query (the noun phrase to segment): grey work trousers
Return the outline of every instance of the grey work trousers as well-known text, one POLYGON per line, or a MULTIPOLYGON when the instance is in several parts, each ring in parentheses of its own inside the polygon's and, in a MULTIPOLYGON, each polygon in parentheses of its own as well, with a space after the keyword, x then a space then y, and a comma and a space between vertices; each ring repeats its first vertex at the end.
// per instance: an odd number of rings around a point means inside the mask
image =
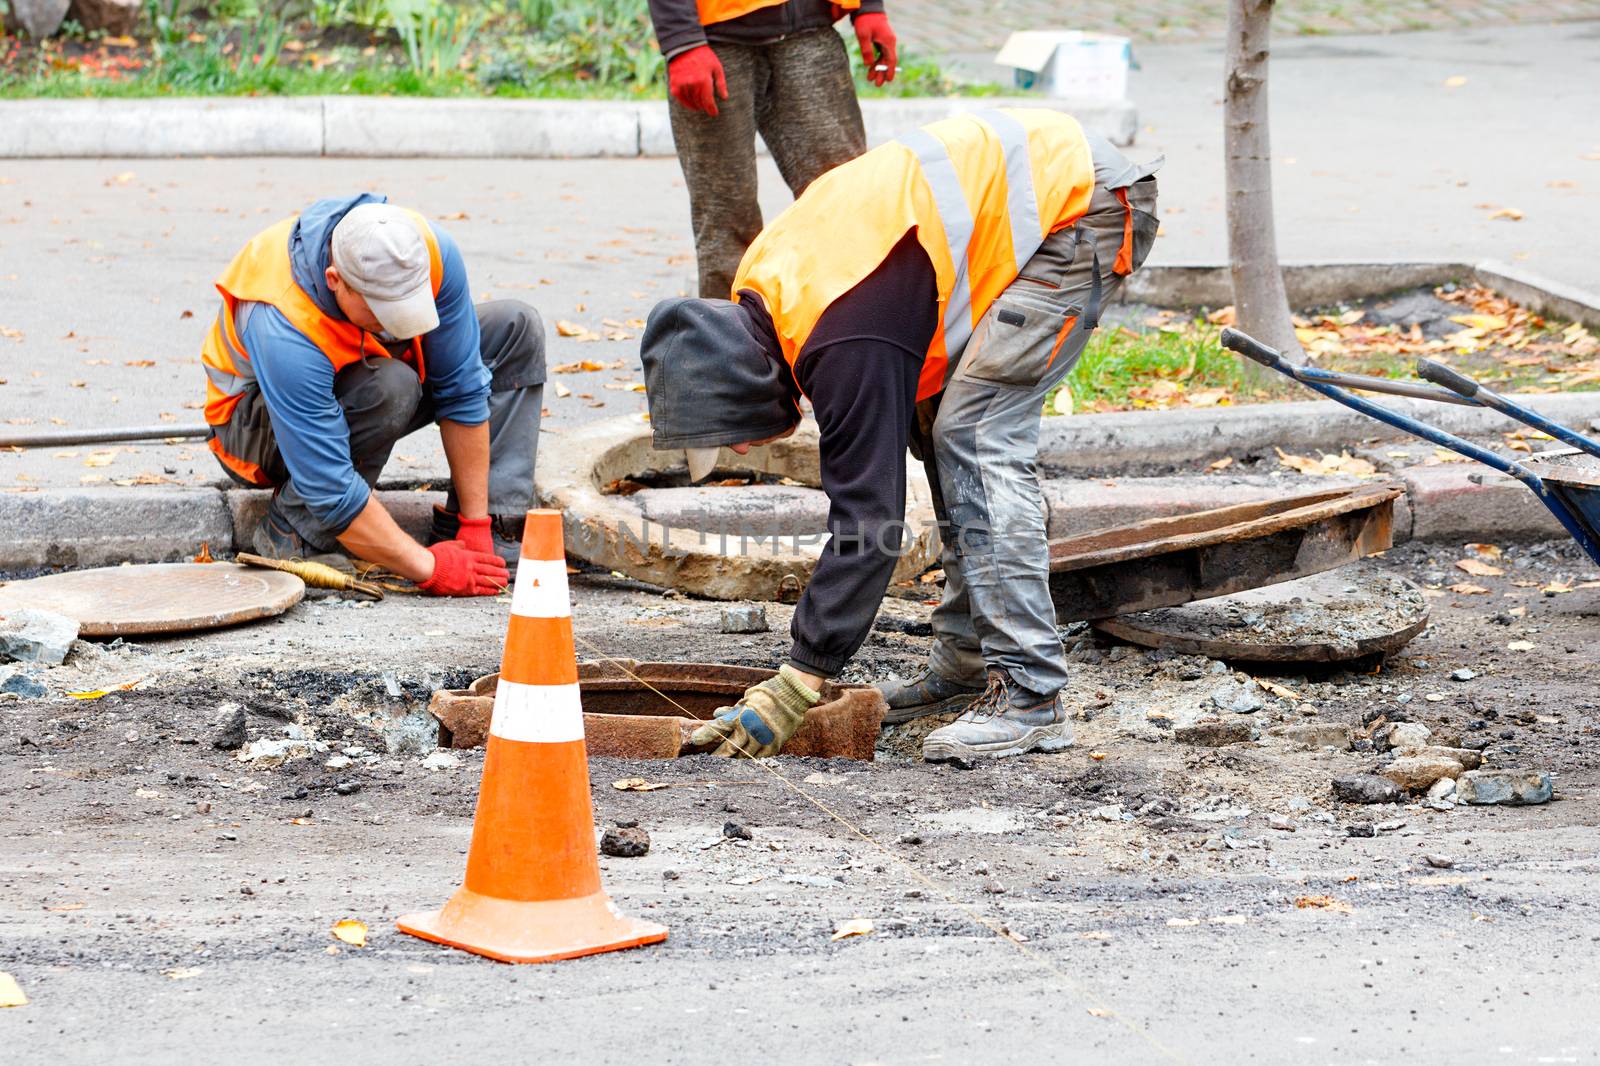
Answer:
POLYGON ((710 43, 724 68, 729 98, 718 102, 719 115, 713 117, 669 100, 671 129, 688 190, 701 298, 731 298, 733 279, 745 251, 764 225, 758 199, 755 136, 759 132, 787 185, 796 197, 820 174, 865 152, 865 132, 844 43, 838 33, 829 27, 758 45, 710 43))
MULTIPOLYGON (((1038 437, 1045 396, 1070 372, 1097 324, 1096 263, 1099 276, 1099 301, 1111 299, 1123 280, 1114 270, 1129 214, 1111 189, 1098 185, 1088 213, 1074 226, 1050 235, 1019 276, 989 308, 957 362, 944 392, 919 405, 913 433, 914 452, 924 460, 943 539, 944 595, 932 618, 935 640, 929 667, 948 679, 969 684, 982 684, 987 667, 1003 667, 1020 686, 1044 696, 1057 692, 1068 679, 1049 589, 1047 531, 1037 472, 1038 437)), ((1118 158, 1123 173, 1140 178, 1126 189, 1132 212, 1132 268, 1142 264, 1157 229, 1155 179, 1118 158)))
MULTIPOLYGON (((490 467, 488 481, 489 512, 519 518, 531 507, 545 372, 545 334, 538 312, 522 302, 506 300, 479 304, 480 354, 491 376, 489 403, 490 467)), ((370 356, 339 371, 333 387, 348 424, 352 465, 368 486, 375 486, 396 441, 437 421, 430 390, 412 367, 398 359, 370 356)), ((313 513, 299 494, 278 449, 267 405, 257 387, 245 391, 230 421, 214 430, 225 452, 258 466, 277 489, 273 507, 304 541, 319 552, 338 552, 337 533, 313 513)), ((454 487, 448 493, 446 507, 458 510, 454 487)), ((224 464, 234 481, 250 484, 224 464)))

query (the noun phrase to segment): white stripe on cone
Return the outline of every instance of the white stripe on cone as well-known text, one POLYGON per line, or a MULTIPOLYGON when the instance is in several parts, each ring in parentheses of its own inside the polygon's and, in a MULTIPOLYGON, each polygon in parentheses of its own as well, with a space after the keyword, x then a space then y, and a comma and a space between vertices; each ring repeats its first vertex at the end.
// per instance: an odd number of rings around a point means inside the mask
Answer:
POLYGON ((491 735, 507 740, 540 743, 557 743, 584 739, 584 730, 579 685, 575 683, 562 685, 530 685, 503 680, 498 683, 490 730, 491 735))
POLYGON ((545 618, 554 617, 570 617, 571 611, 565 560, 537 560, 521 559, 519 563, 513 591, 512 613, 525 617, 545 618))

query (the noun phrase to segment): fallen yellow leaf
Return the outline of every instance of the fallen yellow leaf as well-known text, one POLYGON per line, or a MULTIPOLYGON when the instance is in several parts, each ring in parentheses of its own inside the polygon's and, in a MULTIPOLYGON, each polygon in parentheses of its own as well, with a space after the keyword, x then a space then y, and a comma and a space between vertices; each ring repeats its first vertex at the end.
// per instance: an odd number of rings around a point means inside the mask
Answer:
POLYGON ((142 677, 128 682, 99 689, 70 692, 65 694, 71 698, 82 700, 88 700, 99 699, 114 692, 130 690, 146 679, 142 677))
POLYGON ((367 926, 364 922, 353 919, 345 919, 335 923, 331 930, 331 934, 337 939, 354 947, 361 948, 365 946, 367 934, 367 926))
POLYGON ((1466 582, 1459 582, 1446 587, 1451 591, 1461 595, 1488 594, 1491 590, 1482 586, 1466 582))
POLYGON ((1494 211, 1488 216, 1489 220, 1500 220, 1519 221, 1524 218, 1524 214, 1521 210, 1514 208, 1509 207, 1499 209, 1494 211))
POLYGON ((1226 456, 1207 465, 1207 469, 1211 471, 1221 471, 1227 468, 1233 464, 1234 460, 1233 456, 1226 456))
POLYGON ((1299 701, 1303 699, 1301 695, 1288 687, 1266 679, 1258 678, 1257 683, 1261 688, 1273 695, 1292 701, 1299 701))
POLYGON ((179 980, 191 978, 198 975, 202 972, 200 968, 194 967, 176 967, 162 970, 162 975, 173 980, 179 980))
POLYGON ((857 918, 847 920, 839 923, 830 939, 836 941, 851 937, 868 935, 875 931, 872 920, 857 918))
POLYGON ((1505 329, 1508 324, 1507 319, 1500 315, 1484 314, 1465 314, 1467 315, 1451 316, 1450 320, 1471 328, 1485 331, 1489 331, 1505 329))
POLYGON ((667 783, 652 783, 643 778, 636 777, 616 780, 611 783, 613 788, 622 791, 648 792, 663 789, 670 787, 667 783))
POLYGON ((1464 550, 1488 559, 1500 559, 1503 555, 1503 550, 1498 546, 1493 544, 1473 542, 1464 545, 1464 550))
POLYGON ((1507 650, 1520 652, 1533 650, 1535 646, 1533 642, 1525 640, 1510 641, 1506 646, 1507 650))
POLYGON ((1108 1018, 1112 1017, 1112 1012, 1104 1008, 1090 1007, 1086 1011, 1091 1016, 1099 1018, 1108 1018))
POLYGON ((1504 571, 1500 568, 1473 558, 1467 558, 1456 561, 1455 566, 1459 569, 1473 576, 1481 577, 1490 576, 1502 576, 1504 571))
POLYGON ((1295 906, 1300 909, 1323 909, 1338 913, 1349 914, 1353 912, 1351 905, 1328 895, 1304 895, 1296 898, 1295 906))
POLYGON ((7 1007, 18 1007, 27 1005, 28 999, 12 975, 0 970, 0 1008, 7 1007))

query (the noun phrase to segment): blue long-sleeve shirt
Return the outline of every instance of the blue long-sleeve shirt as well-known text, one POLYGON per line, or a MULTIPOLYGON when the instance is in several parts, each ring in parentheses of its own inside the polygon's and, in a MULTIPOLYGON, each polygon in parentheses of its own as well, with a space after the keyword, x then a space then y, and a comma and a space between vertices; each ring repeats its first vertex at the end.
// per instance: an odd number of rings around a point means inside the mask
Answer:
MULTIPOLYGON (((252 309, 241 338, 267 406, 278 446, 296 489, 318 519, 340 532, 364 509, 370 490, 351 462, 348 426, 334 392, 335 370, 327 357, 276 308, 259 304, 252 309)), ((443 267, 442 283, 436 299, 440 325, 421 339, 427 390, 437 418, 473 426, 487 421, 490 376, 481 359, 479 326, 461 253, 450 235, 433 225, 443 267)), ((290 251, 294 280, 330 318, 345 320, 326 282, 332 230, 350 209, 365 203, 386 201, 385 196, 365 195, 318 201, 303 213, 291 236, 290 251)))

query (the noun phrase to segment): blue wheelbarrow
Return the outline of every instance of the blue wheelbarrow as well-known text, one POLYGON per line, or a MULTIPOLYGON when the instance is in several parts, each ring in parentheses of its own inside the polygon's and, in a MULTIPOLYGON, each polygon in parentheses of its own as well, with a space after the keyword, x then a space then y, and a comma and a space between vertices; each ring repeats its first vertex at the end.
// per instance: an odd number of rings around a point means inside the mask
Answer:
POLYGON ((1539 499, 1598 566, 1600 562, 1600 442, 1553 422, 1437 362, 1419 358, 1416 372, 1425 383, 1394 380, 1291 364, 1278 351, 1235 329, 1223 328, 1220 345, 1284 375, 1329 398, 1388 425, 1468 457, 1520 481, 1539 499), (1351 389, 1495 410, 1569 446, 1534 455, 1523 461, 1510 460, 1473 443, 1353 393, 1351 389))

